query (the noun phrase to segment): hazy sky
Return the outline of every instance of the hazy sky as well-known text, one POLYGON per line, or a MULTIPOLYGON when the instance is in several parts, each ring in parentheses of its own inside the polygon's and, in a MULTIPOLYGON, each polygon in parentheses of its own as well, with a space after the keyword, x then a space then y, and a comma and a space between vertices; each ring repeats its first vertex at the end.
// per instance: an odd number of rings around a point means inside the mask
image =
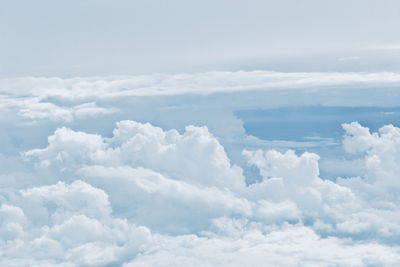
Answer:
POLYGON ((153 0, 139 1, 117 0, 71 0, 65 1, 43 0, 0 0, 0 77, 31 76, 59 76, 63 77, 95 75, 191 72, 215 70, 268 69, 283 71, 350 70, 354 71, 373 70, 399 70, 400 36, 397 31, 400 24, 400 2, 396 0, 353 0, 349 1, 293 0, 272 1, 268 0, 205 0, 201 1, 173 0, 169 1, 153 0))

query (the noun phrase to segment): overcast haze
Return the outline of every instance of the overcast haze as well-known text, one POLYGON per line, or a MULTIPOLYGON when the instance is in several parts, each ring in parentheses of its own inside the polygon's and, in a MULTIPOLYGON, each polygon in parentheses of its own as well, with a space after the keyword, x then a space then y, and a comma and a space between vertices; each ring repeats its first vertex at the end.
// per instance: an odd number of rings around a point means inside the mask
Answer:
POLYGON ((292 0, 274 1, 257 0, 241 1, 236 0, 196 1, 173 0, 169 1, 153 0, 144 1, 110 0, 76 0, 64 1, 42 0, 33 1, 0 0, 0 69, 2 77, 29 76, 58 76, 62 77, 125 74, 193 72, 215 70, 267 69, 285 71, 357 70, 399 69, 400 37, 397 30, 400 23, 400 2, 395 0, 374 0, 328 1, 312 0, 296 1, 292 0))

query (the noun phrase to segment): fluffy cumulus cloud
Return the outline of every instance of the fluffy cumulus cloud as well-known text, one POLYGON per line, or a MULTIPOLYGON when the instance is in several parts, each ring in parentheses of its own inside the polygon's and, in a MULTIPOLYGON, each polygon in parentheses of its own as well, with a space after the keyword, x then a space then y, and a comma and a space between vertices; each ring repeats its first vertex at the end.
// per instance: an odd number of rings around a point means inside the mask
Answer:
POLYGON ((347 133, 344 139, 344 147, 349 153, 356 154, 365 154, 365 179, 367 179, 369 183, 373 183, 377 187, 383 187, 388 193, 392 193, 395 198, 400 190, 400 186, 398 182, 400 170, 399 160, 400 156, 400 129, 391 125, 387 125, 379 129, 378 133, 370 133, 369 129, 360 125, 359 123, 354 122, 350 124, 344 124, 343 126, 347 133))
POLYGON ((213 186, 238 190, 244 186, 244 178, 239 167, 231 165, 224 149, 206 127, 198 127, 188 126, 182 135, 175 130, 164 131, 147 123, 143 124, 132 121, 120 121, 114 130, 112 138, 104 138, 98 135, 76 132, 67 128, 61 128, 48 138, 49 144, 47 148, 32 150, 25 153, 26 157, 35 157, 39 159, 42 165, 51 166, 57 166, 57 168, 78 168, 86 165, 120 166, 142 167, 165 174, 169 177, 178 180, 205 186, 213 186))
POLYGON ((141 248, 150 242, 151 237, 149 229, 143 226, 139 227, 123 219, 114 218, 111 213, 112 210, 106 192, 81 181, 77 180, 70 184, 59 182, 53 185, 37 187, 19 191, 0 206, 1 257, 0 264, 4 266, 82 266, 90 265, 95 266, 108 264, 123 258, 129 258, 139 252, 141 248))
POLYGON ((262 179, 254 183, 247 182, 241 168, 232 164, 223 147, 206 127, 189 126, 181 133, 176 130, 164 130, 151 124, 125 120, 118 122, 110 137, 61 127, 49 136, 46 147, 26 151, 22 156, 29 164, 33 163, 35 173, 53 178, 36 181, 37 185, 13 190, 2 190, 0 213, 0 265, 5 266, 103 266, 115 265, 134 266, 260 266, 271 265, 332 266, 396 266, 400 260, 400 215, 397 181, 400 156, 400 129, 390 125, 382 127, 376 134, 357 123, 344 124, 345 135, 342 143, 346 151, 365 165, 364 172, 355 177, 338 178, 334 181, 321 178, 318 164, 319 156, 313 153, 298 154, 290 150, 283 152, 272 150, 243 150, 248 163, 258 169, 262 179))

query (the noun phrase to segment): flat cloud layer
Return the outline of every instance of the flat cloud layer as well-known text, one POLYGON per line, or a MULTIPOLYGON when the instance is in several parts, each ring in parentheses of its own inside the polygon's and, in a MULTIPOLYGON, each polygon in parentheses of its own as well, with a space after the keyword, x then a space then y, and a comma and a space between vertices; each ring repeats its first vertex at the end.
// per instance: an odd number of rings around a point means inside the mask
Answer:
POLYGON ((345 135, 343 143, 348 153, 356 153, 366 166, 365 173, 360 173, 360 177, 338 178, 336 183, 319 177, 318 155, 311 153, 297 154, 290 150, 286 152, 256 150, 243 152, 249 163, 259 170, 263 180, 247 185, 241 168, 231 163, 222 146, 206 127, 188 126, 182 134, 173 129, 167 131, 149 124, 126 120, 118 122, 111 138, 62 127, 49 136, 47 147, 26 151, 22 156, 35 165, 36 172, 53 178, 46 182, 36 181, 37 185, 22 189, 9 189, 3 192, 0 221, 1 266, 102 266, 112 264, 128 266, 207 266, 282 265, 327 266, 336 265, 353 266, 376 265, 395 266, 400 260, 400 230, 399 189, 396 185, 398 162, 400 158, 400 129, 390 125, 382 127, 377 134, 357 123, 344 124, 345 135))
POLYGON ((360 87, 369 88, 376 86, 383 87, 391 87, 400 85, 400 74, 396 72, 353 72, 293 72, 289 73, 269 71, 239 71, 237 72, 212 72, 189 74, 168 75, 164 74, 136 76, 119 76, 63 79, 59 78, 36 78, 32 77, 5 79, 0 80, 0 109, 4 112, 13 112, 24 118, 32 120, 44 120, 68 122, 79 118, 117 112, 118 108, 110 106, 108 102, 129 97, 148 96, 165 96, 191 94, 204 95, 219 93, 230 93, 248 91, 282 91, 295 89, 308 91, 319 90, 331 90, 331 88, 339 88, 343 90, 360 87), (104 106, 98 106, 97 102, 102 102, 104 106))
POLYGON ((1 80, 2 92, 12 95, 19 94, 17 89, 24 89, 24 93, 34 96, 69 98, 69 99, 90 97, 105 98, 123 96, 162 95, 174 95, 190 93, 195 94, 207 94, 221 92, 252 90, 268 90, 306 88, 332 86, 365 85, 370 86, 381 85, 398 85, 400 81, 400 74, 396 72, 343 72, 292 72, 256 71, 239 71, 237 72, 208 72, 202 73, 169 75, 163 74, 136 76, 119 76, 63 79, 59 78, 14 78, 1 80))

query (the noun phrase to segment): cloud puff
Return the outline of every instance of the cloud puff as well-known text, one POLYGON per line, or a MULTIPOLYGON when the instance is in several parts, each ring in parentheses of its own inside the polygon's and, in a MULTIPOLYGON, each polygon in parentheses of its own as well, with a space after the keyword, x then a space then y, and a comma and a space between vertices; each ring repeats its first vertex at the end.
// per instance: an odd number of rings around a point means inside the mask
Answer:
POLYGON ((126 257, 131 258, 144 246, 150 242, 151 235, 148 229, 144 227, 138 227, 125 220, 113 218, 111 214, 111 207, 106 194, 101 190, 95 188, 84 182, 78 180, 70 184, 66 184, 62 182, 53 185, 36 187, 20 191, 0 207, 0 229, 1 235, 0 244, 2 248, 0 264, 6 266, 39 266, 43 265, 88 266, 98 266, 120 261, 126 257))
POLYGON ((34 120, 43 120, 58 121, 69 122, 73 120, 78 119, 99 115, 111 114, 119 110, 115 108, 110 108, 98 107, 95 102, 90 102, 69 107, 58 106, 52 103, 46 102, 40 102, 35 100, 33 101, 29 101, 24 107, 19 110, 19 113, 22 117, 34 120))
POLYGON ((81 119, 98 115, 103 115, 115 113, 119 109, 112 107, 100 107, 94 102, 86 102, 82 104, 74 104, 76 105, 58 103, 55 101, 47 101, 42 99, 42 97, 34 96, 26 96, 24 92, 21 92, 21 95, 2 97, 0 92, 0 101, 1 99, 0 109, 6 112, 14 113, 28 121, 42 121, 40 120, 56 122, 70 122, 77 119, 81 119))
POLYGON ((28 157, 35 157, 39 159, 42 165, 57 165, 62 168, 75 168, 85 165, 98 165, 113 166, 126 165, 134 167, 142 167, 162 173, 171 178, 184 181, 188 181, 195 184, 238 190, 244 186, 244 178, 239 167, 232 166, 223 148, 216 138, 211 135, 206 127, 198 127, 188 126, 183 134, 179 134, 176 130, 165 131, 148 123, 144 124, 132 121, 120 121, 113 133, 113 138, 103 138, 97 135, 73 131, 67 128, 60 128, 49 139, 49 146, 44 149, 31 150, 24 154, 28 157))
POLYGON ((397 196, 400 189, 398 181, 398 173, 400 173, 400 167, 399 163, 400 157, 400 128, 390 125, 383 126, 377 133, 370 133, 369 129, 360 125, 359 123, 355 122, 348 124, 343 124, 343 128, 347 131, 343 141, 343 145, 346 151, 353 154, 364 154, 365 169, 364 178, 376 187, 383 187, 387 193, 393 193, 392 196, 397 196))

